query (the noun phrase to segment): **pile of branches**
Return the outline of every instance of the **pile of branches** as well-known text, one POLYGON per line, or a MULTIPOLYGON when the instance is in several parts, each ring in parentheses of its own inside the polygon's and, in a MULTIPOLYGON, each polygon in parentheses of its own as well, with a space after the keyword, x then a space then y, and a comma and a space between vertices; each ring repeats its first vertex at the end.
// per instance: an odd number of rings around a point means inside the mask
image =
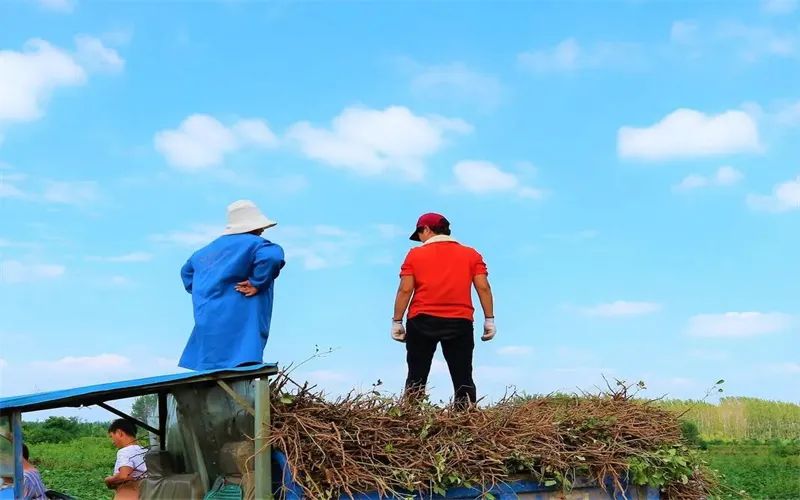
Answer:
POLYGON ((293 478, 308 498, 331 499, 375 490, 385 496, 406 497, 411 493, 443 494, 446 489, 459 486, 474 487, 483 492, 500 483, 525 478, 568 490, 586 479, 611 490, 622 491, 628 482, 658 486, 667 498, 706 498, 713 487, 713 478, 682 452, 680 425, 673 413, 630 397, 626 385, 609 394, 523 398, 510 396, 494 405, 460 410, 451 406, 436 406, 418 399, 387 397, 377 392, 353 393, 329 402, 316 388, 294 383, 285 373, 272 381, 272 425, 270 445, 285 453, 293 478), (631 472, 634 463, 636 476, 631 472))

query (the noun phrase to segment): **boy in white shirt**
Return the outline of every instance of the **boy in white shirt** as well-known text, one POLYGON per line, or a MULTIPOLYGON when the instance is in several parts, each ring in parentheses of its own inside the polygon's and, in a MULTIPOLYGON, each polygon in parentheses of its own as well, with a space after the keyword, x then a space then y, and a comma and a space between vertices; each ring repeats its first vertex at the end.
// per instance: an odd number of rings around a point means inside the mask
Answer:
POLYGON ((105 478, 105 483, 109 489, 116 489, 115 500, 138 499, 138 480, 144 476, 147 470, 144 460, 144 456, 148 450, 137 443, 137 426, 132 422, 125 419, 117 419, 111 423, 108 429, 108 435, 114 445, 118 450, 113 475, 105 478))

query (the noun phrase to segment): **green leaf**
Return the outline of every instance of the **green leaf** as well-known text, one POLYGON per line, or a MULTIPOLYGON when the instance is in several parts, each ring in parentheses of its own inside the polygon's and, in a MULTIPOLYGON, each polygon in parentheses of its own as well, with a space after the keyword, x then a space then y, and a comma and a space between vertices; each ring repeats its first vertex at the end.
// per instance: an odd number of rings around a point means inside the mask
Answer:
POLYGON ((688 484, 688 476, 684 474, 683 473, 680 477, 681 483, 685 485, 688 484))
POLYGON ((725 380, 723 379, 721 379, 716 382, 716 385, 724 384, 725 382, 725 380))
POLYGON ((557 481, 553 480, 548 480, 544 482, 544 485, 547 487, 551 487, 557 485, 557 481))
POLYGON ((280 403, 285 404, 290 404, 294 402, 294 398, 290 395, 284 395, 279 398, 280 403))

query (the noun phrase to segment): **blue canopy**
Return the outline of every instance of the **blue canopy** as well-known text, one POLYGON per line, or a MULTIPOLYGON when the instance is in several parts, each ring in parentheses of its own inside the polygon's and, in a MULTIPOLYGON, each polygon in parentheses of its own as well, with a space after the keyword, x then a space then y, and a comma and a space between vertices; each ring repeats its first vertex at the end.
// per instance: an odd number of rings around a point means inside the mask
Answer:
POLYGON ((107 401, 133 397, 160 392, 169 392, 170 388, 219 380, 233 381, 273 375, 277 373, 277 364, 271 363, 232 368, 202 371, 196 371, 102 384, 34 394, 0 398, 0 416, 18 412, 36 411, 64 407, 88 406, 107 401))

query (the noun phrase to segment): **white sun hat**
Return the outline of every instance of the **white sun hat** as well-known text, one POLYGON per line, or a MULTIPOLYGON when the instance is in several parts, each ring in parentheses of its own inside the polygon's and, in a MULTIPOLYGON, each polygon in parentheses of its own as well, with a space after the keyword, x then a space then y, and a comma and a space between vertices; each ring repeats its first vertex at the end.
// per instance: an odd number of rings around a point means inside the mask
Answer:
POLYGON ((274 226, 278 223, 271 220, 264 215, 252 201, 248 200, 239 200, 234 202, 227 207, 227 215, 228 223, 224 232, 225 235, 247 233, 256 230, 269 228, 274 226))

